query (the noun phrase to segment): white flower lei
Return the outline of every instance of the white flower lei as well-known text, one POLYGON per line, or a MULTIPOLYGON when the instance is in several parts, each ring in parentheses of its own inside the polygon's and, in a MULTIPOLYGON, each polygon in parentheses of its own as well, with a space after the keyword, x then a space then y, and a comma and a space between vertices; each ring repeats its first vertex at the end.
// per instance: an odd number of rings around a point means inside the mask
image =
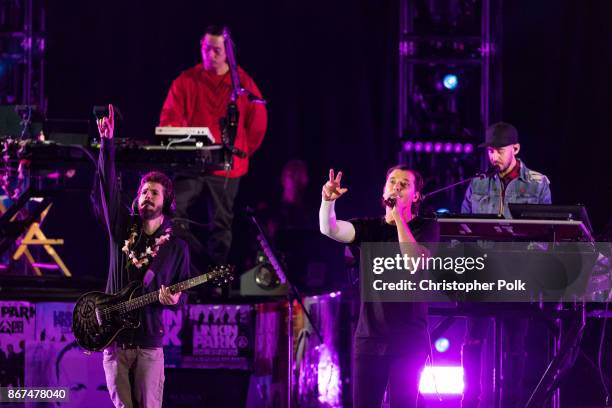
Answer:
POLYGON ((121 251, 127 254, 128 258, 135 267, 139 269, 143 266, 149 264, 150 260, 157 256, 160 246, 169 241, 172 231, 171 227, 166 228, 165 234, 155 239, 154 247, 147 246, 144 252, 141 253, 139 258, 133 249, 134 244, 138 235, 137 227, 133 227, 132 231, 129 239, 124 241, 124 245, 121 251))

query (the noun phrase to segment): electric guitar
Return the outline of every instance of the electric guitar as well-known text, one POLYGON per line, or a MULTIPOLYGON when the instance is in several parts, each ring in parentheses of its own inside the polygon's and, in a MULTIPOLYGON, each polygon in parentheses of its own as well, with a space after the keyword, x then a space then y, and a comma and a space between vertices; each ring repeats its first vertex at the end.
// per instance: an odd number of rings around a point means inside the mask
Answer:
MULTIPOLYGON (((136 310, 149 304, 159 301, 159 290, 141 295, 142 283, 134 280, 118 293, 110 295, 102 292, 89 292, 83 295, 77 300, 73 312, 72 330, 78 344, 83 348, 90 351, 100 351, 109 345, 123 329, 135 329, 141 325, 137 315, 136 310)), ((204 283, 212 281, 222 285, 232 280, 233 266, 218 266, 203 274, 168 287, 169 291, 174 294, 204 283)))

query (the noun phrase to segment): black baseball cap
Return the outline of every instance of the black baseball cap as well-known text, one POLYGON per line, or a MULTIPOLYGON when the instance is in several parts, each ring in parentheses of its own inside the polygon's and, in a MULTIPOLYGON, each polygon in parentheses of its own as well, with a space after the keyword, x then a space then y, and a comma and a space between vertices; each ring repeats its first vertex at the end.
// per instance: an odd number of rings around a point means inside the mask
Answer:
POLYGON ((478 147, 502 147, 514 144, 519 143, 517 129, 513 125, 503 122, 499 122, 490 126, 486 131, 485 142, 479 145, 478 147))

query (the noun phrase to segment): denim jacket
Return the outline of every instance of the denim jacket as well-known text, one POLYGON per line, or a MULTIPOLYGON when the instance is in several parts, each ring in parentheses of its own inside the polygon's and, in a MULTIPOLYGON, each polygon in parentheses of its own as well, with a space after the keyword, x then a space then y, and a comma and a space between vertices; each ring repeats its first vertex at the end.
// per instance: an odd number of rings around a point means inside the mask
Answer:
POLYGON ((472 180, 466 192, 461 208, 461 213, 482 214, 503 214, 505 218, 512 218, 508 206, 509 203, 535 204, 551 204, 550 182, 546 176, 538 172, 528 169, 521 160, 520 166, 519 177, 511 181, 506 188, 502 204, 502 183, 498 175, 482 179, 476 178, 472 180))

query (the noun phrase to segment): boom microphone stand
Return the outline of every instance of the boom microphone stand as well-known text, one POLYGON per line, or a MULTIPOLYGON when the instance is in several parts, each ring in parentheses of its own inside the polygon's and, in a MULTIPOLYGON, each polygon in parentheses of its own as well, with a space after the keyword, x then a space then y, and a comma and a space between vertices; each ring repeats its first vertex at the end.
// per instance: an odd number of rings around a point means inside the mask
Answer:
POLYGON ((293 302, 296 301, 300 304, 305 315, 317 337, 320 343, 323 344, 323 339, 317 327, 313 322, 310 314, 304 306, 303 299, 295 286, 289 280, 277 258, 264 232, 256 218, 255 213, 253 209, 247 208, 247 213, 257 230, 257 239, 262 249, 270 262, 278 277, 281 283, 287 285, 288 313, 287 325, 288 339, 288 355, 287 408, 292 408, 293 384, 293 367, 294 363, 293 352, 293 302))
POLYGON ((491 177, 499 173, 500 169, 496 166, 492 166, 485 172, 478 172, 475 176, 469 177, 459 181, 443 187, 422 195, 422 200, 430 196, 456 187, 471 181, 477 178, 482 179, 486 178, 491 177))

